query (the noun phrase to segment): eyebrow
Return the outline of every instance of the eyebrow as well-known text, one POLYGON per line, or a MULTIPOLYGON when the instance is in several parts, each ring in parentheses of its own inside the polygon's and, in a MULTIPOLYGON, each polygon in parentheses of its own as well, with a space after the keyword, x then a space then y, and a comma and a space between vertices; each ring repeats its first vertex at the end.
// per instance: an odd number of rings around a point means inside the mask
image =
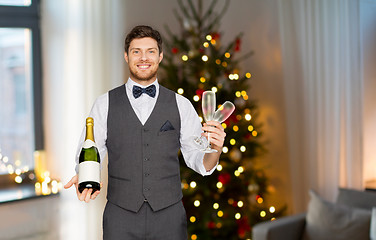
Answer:
MULTIPOLYGON (((152 48, 148 48, 145 50, 157 50, 159 49, 154 47, 152 48)), ((133 50, 141 50, 141 48, 131 48, 130 50, 132 51, 133 50)))

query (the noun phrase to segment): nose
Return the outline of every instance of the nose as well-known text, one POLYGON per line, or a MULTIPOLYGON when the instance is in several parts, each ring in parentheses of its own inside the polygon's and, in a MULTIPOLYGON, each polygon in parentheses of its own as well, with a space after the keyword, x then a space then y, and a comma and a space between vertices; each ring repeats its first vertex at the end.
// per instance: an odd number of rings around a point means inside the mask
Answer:
POLYGON ((147 53, 145 52, 143 52, 141 56, 141 60, 146 60, 147 58, 147 53))

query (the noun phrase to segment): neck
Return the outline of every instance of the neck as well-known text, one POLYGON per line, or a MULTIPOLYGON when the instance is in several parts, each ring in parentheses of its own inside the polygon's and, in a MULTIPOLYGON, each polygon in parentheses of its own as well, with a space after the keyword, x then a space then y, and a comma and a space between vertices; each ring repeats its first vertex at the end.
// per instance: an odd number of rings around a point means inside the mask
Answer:
POLYGON ((147 86, 153 83, 153 82, 158 78, 154 77, 148 80, 142 80, 138 79, 133 76, 130 76, 130 79, 136 83, 141 85, 143 86, 147 86))

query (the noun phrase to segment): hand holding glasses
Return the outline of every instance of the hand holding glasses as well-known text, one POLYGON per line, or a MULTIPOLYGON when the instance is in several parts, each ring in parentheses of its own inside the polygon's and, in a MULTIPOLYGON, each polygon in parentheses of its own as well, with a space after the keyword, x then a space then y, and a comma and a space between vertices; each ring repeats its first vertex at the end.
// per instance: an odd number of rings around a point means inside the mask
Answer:
MULTIPOLYGON (((204 119, 206 122, 211 121, 216 121, 220 123, 224 121, 232 114, 235 108, 234 104, 227 100, 220 108, 215 111, 216 107, 216 99, 214 91, 205 91, 202 96, 202 110, 204 119)), ((217 152, 217 150, 211 148, 210 141, 210 133, 207 140, 204 136, 197 137, 199 136, 194 136, 194 142, 200 151, 207 153, 217 152)))

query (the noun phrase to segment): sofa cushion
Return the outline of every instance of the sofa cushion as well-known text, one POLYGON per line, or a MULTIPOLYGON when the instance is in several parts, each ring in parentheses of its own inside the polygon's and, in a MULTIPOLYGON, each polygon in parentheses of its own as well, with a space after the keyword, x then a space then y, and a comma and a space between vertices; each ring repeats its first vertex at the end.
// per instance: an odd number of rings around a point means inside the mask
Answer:
POLYGON ((350 239, 365 240, 369 240, 370 224, 371 212, 363 209, 353 208, 343 205, 331 203, 322 199, 318 194, 311 190, 309 194, 311 198, 308 207, 306 219, 306 225, 303 236, 303 240, 346 240, 350 239))
POLYGON ((376 192, 374 191, 361 191, 349 189, 341 188, 340 187, 339 192, 337 199, 337 203, 339 204, 346 205, 352 207, 361 208, 366 209, 371 211, 372 207, 376 207, 376 192))

